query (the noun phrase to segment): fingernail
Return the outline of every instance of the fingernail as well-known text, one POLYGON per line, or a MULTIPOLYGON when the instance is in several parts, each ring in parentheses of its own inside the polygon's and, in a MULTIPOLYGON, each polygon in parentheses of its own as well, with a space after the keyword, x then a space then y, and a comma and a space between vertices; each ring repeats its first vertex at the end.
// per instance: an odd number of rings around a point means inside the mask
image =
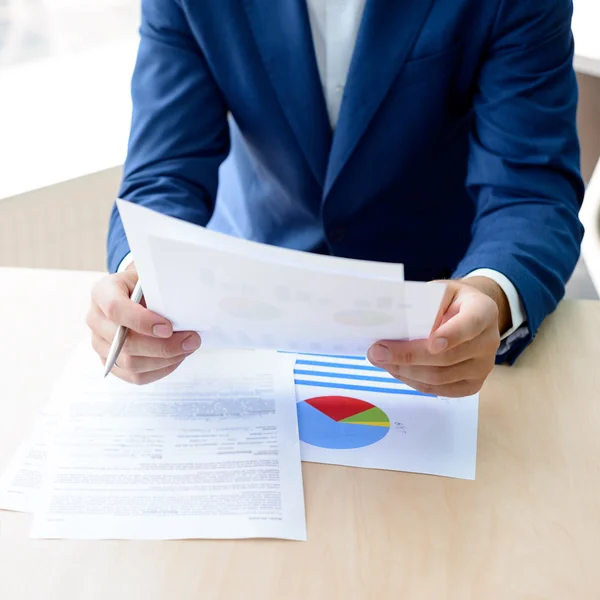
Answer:
POLYGON ((201 342, 199 337, 195 335, 191 335, 185 339, 182 343, 182 348, 184 352, 191 352, 197 350, 200 346, 201 342))
POLYGON ((170 326, 165 324, 158 324, 153 327, 153 333, 156 337, 165 338, 169 338, 172 334, 172 330, 170 326))
POLYGON ((369 356, 373 361, 382 363, 388 361, 390 357, 390 352, 388 348, 380 344, 374 344, 369 351, 369 356))
POLYGON ((448 344, 448 340, 444 338, 438 338, 433 342, 432 346, 432 350, 434 354, 435 353, 441 352, 447 348, 448 344))

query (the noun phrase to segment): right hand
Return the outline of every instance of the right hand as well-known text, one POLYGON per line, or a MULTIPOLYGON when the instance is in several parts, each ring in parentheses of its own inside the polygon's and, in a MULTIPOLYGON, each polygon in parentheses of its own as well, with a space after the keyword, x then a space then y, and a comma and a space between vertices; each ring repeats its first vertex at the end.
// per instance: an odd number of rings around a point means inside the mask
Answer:
POLYGON ((130 298, 138 278, 134 265, 123 272, 103 277, 92 289, 92 300, 86 321, 92 332, 92 345, 104 364, 119 324, 130 330, 112 373, 123 380, 140 385, 151 383, 172 373, 185 359, 199 348, 201 343, 199 335, 193 332, 174 332, 171 323, 162 317, 146 309, 143 305, 132 302, 130 298))

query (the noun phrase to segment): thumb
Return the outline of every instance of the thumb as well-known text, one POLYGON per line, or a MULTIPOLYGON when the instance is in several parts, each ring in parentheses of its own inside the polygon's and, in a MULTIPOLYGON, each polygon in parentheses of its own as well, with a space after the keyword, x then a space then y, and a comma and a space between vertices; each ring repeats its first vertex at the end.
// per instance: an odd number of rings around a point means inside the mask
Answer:
POLYGON ((432 333, 428 341, 429 351, 434 354, 457 346, 475 338, 483 332, 491 321, 488 301, 483 301, 477 294, 463 294, 457 293, 445 313, 438 327, 432 333))
POLYGON ((439 283, 443 283, 446 285, 444 294, 430 333, 430 337, 447 321, 458 312, 458 307, 454 307, 453 304, 460 288, 454 282, 448 281, 439 281, 439 283))

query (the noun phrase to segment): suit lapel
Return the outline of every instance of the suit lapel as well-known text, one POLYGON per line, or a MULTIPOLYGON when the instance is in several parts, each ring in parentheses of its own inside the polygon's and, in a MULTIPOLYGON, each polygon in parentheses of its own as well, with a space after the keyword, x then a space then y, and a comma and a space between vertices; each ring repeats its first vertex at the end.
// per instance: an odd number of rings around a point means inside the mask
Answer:
POLYGON ((262 60, 288 122, 320 186, 324 185, 332 134, 319 75, 306 4, 306 0, 243 0, 251 29, 262 60))
POLYGON ((399 1, 367 0, 363 17, 345 88, 340 114, 332 144, 325 185, 324 196, 328 194, 340 173, 386 95, 390 87, 405 61, 425 21, 434 0, 405 0, 399 1))

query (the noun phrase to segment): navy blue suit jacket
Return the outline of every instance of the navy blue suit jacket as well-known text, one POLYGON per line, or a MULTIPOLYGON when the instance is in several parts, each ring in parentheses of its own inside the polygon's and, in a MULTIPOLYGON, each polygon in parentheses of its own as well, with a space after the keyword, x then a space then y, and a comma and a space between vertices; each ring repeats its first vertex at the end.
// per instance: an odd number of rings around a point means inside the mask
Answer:
MULTIPOLYGON (((572 65, 571 0, 367 0, 335 132, 331 131, 316 62, 305 0, 143 0, 141 39, 132 85, 133 115, 129 149, 120 196, 184 220, 265 243, 356 258, 405 263, 406 279, 421 280, 462 276, 482 266, 498 270, 512 281, 524 302, 529 332, 504 358, 512 362, 559 301, 578 258, 582 232, 578 212, 583 195, 576 124, 577 87, 572 65)), ((108 243, 109 269, 114 271, 129 249, 117 210, 112 213, 108 243)))

